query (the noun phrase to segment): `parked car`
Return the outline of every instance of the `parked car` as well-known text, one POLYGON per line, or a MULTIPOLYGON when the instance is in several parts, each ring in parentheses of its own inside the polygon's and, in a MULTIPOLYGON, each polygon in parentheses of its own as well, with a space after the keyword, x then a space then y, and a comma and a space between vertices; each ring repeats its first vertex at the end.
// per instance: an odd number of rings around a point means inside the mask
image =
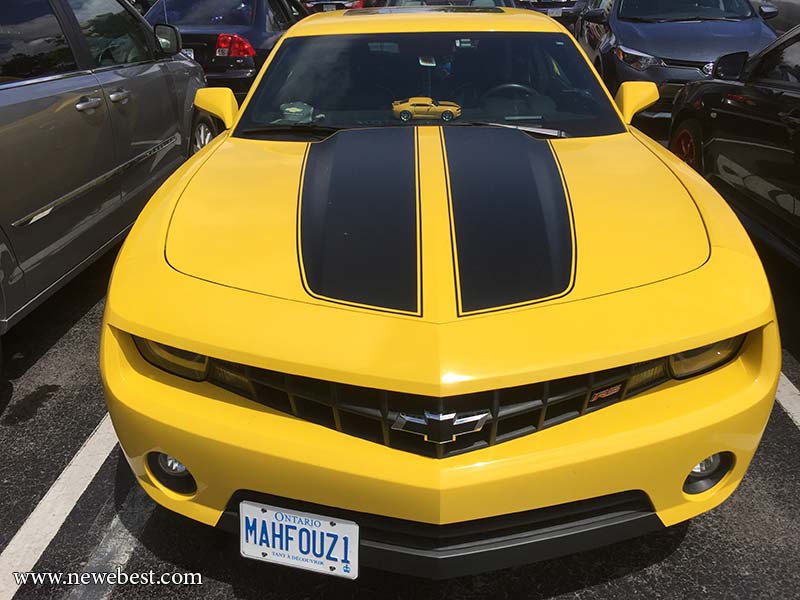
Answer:
POLYGON ((201 68, 180 54, 180 36, 173 27, 159 27, 156 33, 127 2, 116 0, 17 0, 0 4, 0 179, 6 186, 0 216, 0 252, 3 275, 0 279, 0 330, 2 334, 124 236, 148 198, 191 152, 192 128, 200 117, 192 107, 196 90, 204 86, 201 68))
POLYGON ((561 23, 570 30, 574 32, 575 25, 580 14, 586 9, 588 0, 517 0, 517 6, 523 8, 529 8, 548 15, 561 23))
POLYGON ((776 38, 776 34, 764 20, 774 18, 778 11, 772 4, 762 3, 757 12, 747 0, 592 0, 587 9, 580 17, 576 26, 576 35, 609 89, 614 94, 622 82, 642 80, 655 82, 659 88, 660 101, 640 115, 644 118, 669 120, 675 94, 686 82, 707 79, 711 76, 714 60, 721 55, 737 51, 757 52, 776 38))
POLYGON ((800 25, 751 58, 744 52, 725 56, 717 61, 713 81, 690 84, 677 95, 670 139, 670 149, 706 177, 742 216, 752 233, 800 265, 800 25))
POLYGON ((240 535, 235 555, 353 579, 365 565, 431 579, 458 576, 530 562, 661 530, 723 503, 742 480, 769 418, 780 373, 780 343, 769 286, 757 254, 732 211, 709 184, 662 146, 629 125, 634 113, 658 99, 654 82, 624 81, 614 103, 571 35, 534 10, 426 8, 352 12, 315 13, 286 32, 241 110, 228 89, 200 89, 195 104, 223 120, 227 130, 172 176, 146 207, 121 252, 112 275, 102 330, 100 361, 108 407, 123 451, 140 485, 156 502, 184 516, 240 535), (459 119, 397 120, 392 102, 420 96, 459 104, 459 119))
POLYGON ((375 0, 372 5, 369 0, 364 0, 364 7, 380 6, 391 7, 414 7, 427 6, 436 7, 489 8, 497 6, 502 7, 513 7, 518 6, 514 0, 375 0))
POLYGON ((238 101, 243 100, 264 61, 285 30, 308 13, 298 0, 158 0, 147 13, 145 17, 150 24, 166 23, 176 26, 181 32, 184 53, 203 67, 209 85, 226 87, 233 90, 238 101))

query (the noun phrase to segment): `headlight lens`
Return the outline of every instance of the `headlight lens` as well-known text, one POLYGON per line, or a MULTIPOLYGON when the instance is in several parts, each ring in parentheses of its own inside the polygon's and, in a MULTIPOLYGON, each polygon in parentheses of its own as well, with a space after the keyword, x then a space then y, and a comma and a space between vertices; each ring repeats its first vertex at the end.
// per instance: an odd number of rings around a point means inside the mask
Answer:
POLYGON ((669 361, 671 374, 676 379, 684 379, 713 369, 729 361, 737 354, 743 343, 745 335, 736 336, 713 344, 676 354, 670 357, 669 361))
POLYGON ((661 59, 638 51, 630 48, 619 45, 614 48, 614 53, 619 60, 632 67, 638 70, 643 71, 652 66, 664 66, 665 64, 661 59))
POLYGON ((199 354, 175 348, 152 341, 133 336, 134 341, 139 351, 146 360, 155 366, 173 374, 196 381, 201 381, 205 379, 208 371, 209 358, 199 354))

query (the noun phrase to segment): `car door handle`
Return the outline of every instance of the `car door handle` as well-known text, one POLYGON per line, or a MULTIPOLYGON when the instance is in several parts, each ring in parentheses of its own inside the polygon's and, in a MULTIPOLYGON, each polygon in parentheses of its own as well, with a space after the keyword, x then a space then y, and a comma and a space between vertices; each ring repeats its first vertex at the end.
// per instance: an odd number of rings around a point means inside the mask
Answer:
POLYGON ((130 90, 119 89, 109 94, 109 99, 114 103, 124 103, 130 98, 131 94, 130 90))
POLYGON ((100 107, 102 103, 102 99, 98 97, 92 97, 83 96, 79 100, 75 105, 75 109, 80 112, 90 111, 100 107))

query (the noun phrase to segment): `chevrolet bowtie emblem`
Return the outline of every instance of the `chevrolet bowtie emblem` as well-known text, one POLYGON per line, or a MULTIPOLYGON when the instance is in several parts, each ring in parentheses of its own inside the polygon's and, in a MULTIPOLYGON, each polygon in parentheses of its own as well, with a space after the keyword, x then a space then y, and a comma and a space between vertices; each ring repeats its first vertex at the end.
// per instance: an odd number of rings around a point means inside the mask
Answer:
POLYGON ((454 441, 457 436, 480 431, 489 417, 491 413, 481 413, 460 417, 455 413, 439 414, 426 411, 423 416, 400 414, 392 425, 392 429, 409 432, 418 435, 424 436, 425 441, 437 444, 444 444, 454 441))

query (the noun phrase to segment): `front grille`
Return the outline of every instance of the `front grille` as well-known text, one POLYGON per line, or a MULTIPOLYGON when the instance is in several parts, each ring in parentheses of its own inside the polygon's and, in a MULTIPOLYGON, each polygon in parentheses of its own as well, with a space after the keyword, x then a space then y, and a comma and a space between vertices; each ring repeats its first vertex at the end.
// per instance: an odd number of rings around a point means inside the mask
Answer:
POLYGON ((213 359, 210 365, 208 381, 274 409, 335 430, 396 449, 430 457, 444 458, 498 444, 555 426, 621 401, 669 379, 666 359, 660 359, 583 375, 484 392, 444 397, 423 396, 349 385, 272 371, 213 359), (455 414, 461 420, 474 416, 482 425, 450 439, 451 430, 446 428, 444 438, 435 417, 451 417, 455 414), (417 420, 416 430, 430 433, 429 441, 421 434, 395 428, 402 414, 405 420, 417 420), (431 431, 425 429, 427 420, 431 431))
POLYGON ((664 58, 663 61, 666 65, 671 66, 689 68, 695 68, 700 70, 710 61, 689 61, 685 60, 664 58))

